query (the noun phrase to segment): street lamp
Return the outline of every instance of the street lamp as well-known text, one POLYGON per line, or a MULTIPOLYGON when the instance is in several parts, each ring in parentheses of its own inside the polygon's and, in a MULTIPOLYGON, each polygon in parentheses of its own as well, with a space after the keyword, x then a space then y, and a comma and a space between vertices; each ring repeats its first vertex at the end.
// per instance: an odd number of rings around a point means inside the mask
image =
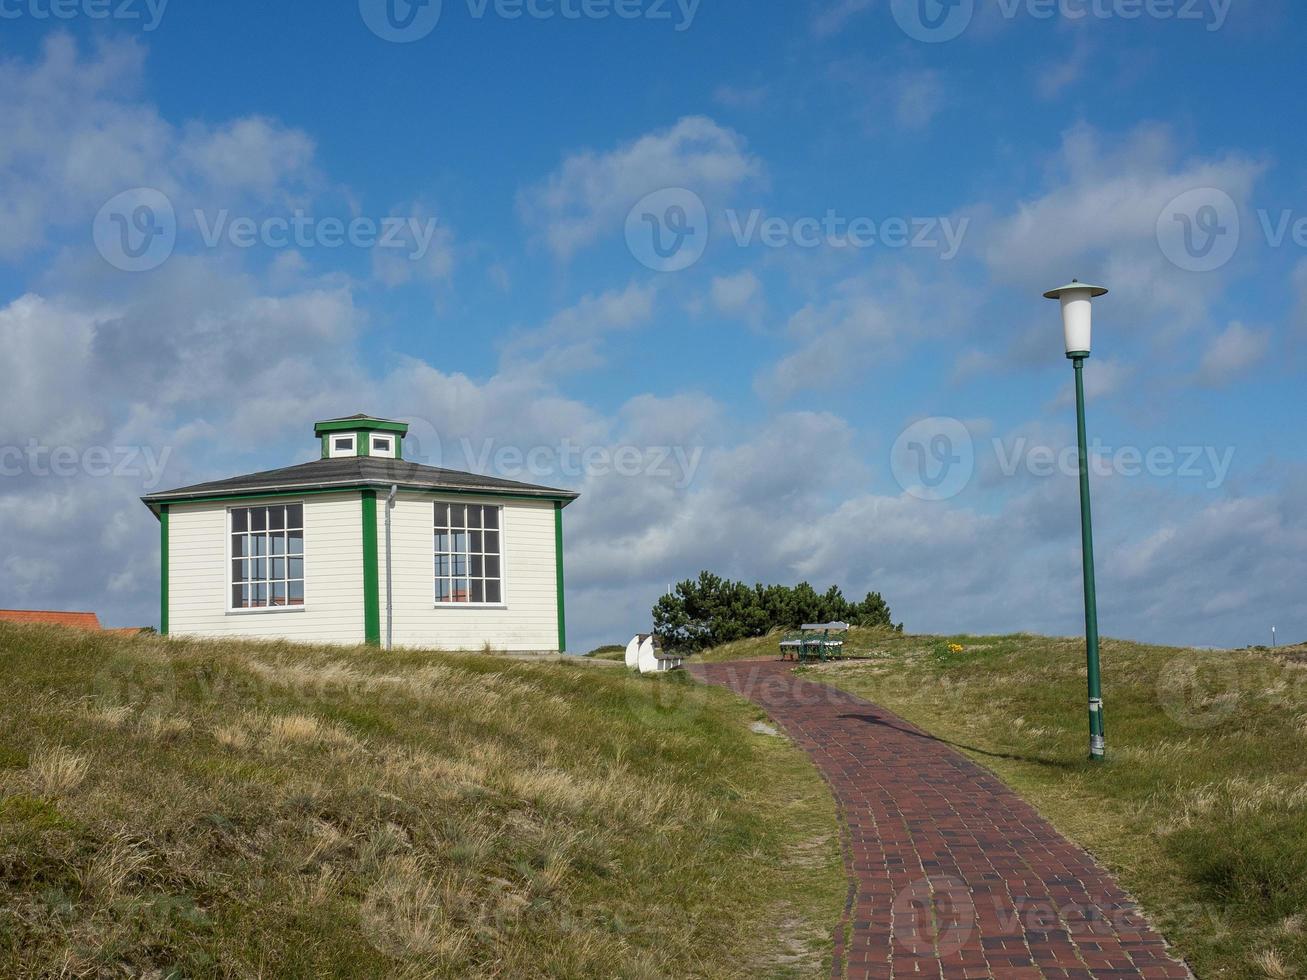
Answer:
POLYGON ((1071 284, 1044 293, 1045 298, 1061 301, 1067 358, 1074 362, 1078 433, 1082 539, 1083 576, 1085 607, 1091 761, 1105 761, 1105 745, 1094 566, 1083 374, 1084 361, 1091 355, 1092 299, 1108 294, 1108 289, 1073 280, 1071 284))

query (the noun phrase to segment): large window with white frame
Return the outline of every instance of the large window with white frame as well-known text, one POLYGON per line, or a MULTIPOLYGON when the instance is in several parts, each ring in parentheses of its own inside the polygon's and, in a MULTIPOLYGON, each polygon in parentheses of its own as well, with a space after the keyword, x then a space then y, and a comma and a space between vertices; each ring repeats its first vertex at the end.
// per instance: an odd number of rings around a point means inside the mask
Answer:
POLYGON ((435 576, 435 600, 437 604, 498 605, 504 601, 501 507, 475 504, 438 503, 434 506, 435 576))
POLYGON ((231 549, 230 556, 231 610, 296 608, 305 605, 304 538, 304 505, 296 503, 233 508, 229 512, 231 549))

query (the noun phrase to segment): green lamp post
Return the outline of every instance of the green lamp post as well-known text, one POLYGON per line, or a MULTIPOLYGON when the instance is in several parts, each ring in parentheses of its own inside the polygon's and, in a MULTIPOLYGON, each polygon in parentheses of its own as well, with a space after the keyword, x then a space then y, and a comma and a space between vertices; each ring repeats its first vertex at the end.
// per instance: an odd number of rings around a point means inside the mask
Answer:
POLYGON ((1105 741, 1096 598, 1083 374, 1083 366, 1091 351, 1092 317, 1092 300, 1108 293, 1107 289, 1073 280, 1071 284, 1044 293, 1045 298, 1061 301, 1067 357, 1073 362, 1075 376, 1078 437, 1082 540, 1083 578, 1085 605, 1090 741, 1090 760, 1098 762, 1105 761, 1105 741))

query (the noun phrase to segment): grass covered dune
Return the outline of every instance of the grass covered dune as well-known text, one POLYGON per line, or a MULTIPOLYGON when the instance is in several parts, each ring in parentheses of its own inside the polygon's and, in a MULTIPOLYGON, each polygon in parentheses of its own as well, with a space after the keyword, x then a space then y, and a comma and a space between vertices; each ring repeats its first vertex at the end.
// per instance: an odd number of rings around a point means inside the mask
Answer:
MULTIPOLYGON (((892 710, 996 772, 1068 836, 1090 849, 1135 896, 1200 978, 1307 978, 1307 649, 1202 652, 1106 640, 1102 649, 1109 762, 1089 764, 1084 641, 1023 635, 999 637, 929 637, 854 630, 848 648, 866 660, 804 667, 805 677, 836 685, 892 710)), ((776 637, 729 645, 712 652, 714 659, 775 655, 776 637)))
POLYGON ((641 678, 595 663, 527 663, 483 657, 159 640, 0 625, 0 975, 5 976, 702 976, 807 976, 829 971, 829 937, 845 896, 833 802, 818 775, 793 745, 749 731, 756 710, 720 690, 696 687, 686 677, 641 678))

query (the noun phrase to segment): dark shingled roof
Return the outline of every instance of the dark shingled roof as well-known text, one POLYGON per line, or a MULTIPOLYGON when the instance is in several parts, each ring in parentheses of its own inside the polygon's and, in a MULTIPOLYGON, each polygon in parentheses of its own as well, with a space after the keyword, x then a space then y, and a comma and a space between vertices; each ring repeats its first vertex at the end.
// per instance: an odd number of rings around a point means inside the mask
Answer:
POLYGON ((141 498, 149 506, 198 498, 250 494, 357 488, 387 489, 397 484, 401 489, 479 491, 554 499, 569 503, 580 495, 575 492, 434 467, 382 457, 342 457, 320 460, 289 467, 151 494, 141 498))

